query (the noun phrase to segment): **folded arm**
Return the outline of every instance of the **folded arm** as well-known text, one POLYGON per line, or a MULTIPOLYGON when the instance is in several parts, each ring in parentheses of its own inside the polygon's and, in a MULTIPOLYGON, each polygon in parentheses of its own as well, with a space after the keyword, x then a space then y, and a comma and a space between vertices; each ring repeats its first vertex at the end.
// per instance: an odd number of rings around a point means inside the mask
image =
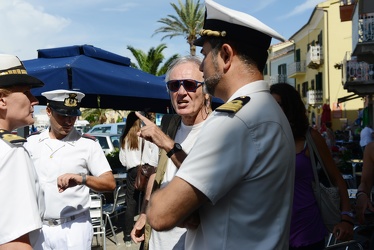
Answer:
POLYGON ((194 214, 202 204, 208 201, 208 199, 204 194, 184 180, 176 176, 167 186, 157 191, 151 196, 147 209, 147 218, 149 223, 155 230, 160 231, 169 230, 176 226, 185 226, 191 224, 185 221, 191 221, 191 214, 194 218, 194 222, 196 214, 194 214))

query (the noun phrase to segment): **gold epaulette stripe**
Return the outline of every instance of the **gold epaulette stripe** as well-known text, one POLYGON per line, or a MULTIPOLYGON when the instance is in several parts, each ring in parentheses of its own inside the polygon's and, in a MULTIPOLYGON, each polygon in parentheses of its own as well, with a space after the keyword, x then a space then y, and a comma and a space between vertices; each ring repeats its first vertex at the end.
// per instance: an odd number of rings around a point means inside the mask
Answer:
POLYGON ((243 97, 239 97, 231 101, 220 106, 216 109, 216 111, 221 112, 233 113, 237 113, 242 107, 250 101, 250 97, 248 96, 241 96, 243 97))
POLYGON ((12 134, 9 132, 5 130, 0 130, 0 137, 4 140, 10 143, 16 143, 25 142, 28 141, 24 138, 20 136, 12 134))

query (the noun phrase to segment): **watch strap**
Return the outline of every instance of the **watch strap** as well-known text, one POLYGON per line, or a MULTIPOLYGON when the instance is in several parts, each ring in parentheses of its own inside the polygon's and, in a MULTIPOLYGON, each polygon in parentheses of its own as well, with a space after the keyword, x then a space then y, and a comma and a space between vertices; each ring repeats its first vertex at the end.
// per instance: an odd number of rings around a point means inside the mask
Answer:
POLYGON ((177 152, 181 151, 182 150, 180 144, 176 143, 175 143, 172 149, 166 154, 168 157, 169 158, 174 154, 177 152))

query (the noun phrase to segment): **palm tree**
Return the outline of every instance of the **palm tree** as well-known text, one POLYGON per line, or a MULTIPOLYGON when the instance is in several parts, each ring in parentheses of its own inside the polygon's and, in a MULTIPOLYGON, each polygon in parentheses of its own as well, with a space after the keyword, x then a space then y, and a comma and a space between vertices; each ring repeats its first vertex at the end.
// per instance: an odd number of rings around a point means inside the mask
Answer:
POLYGON ((178 0, 180 7, 173 3, 170 3, 174 9, 177 15, 170 15, 166 18, 162 18, 157 22, 159 22, 165 25, 157 29, 154 34, 161 33, 169 33, 160 39, 162 40, 167 37, 172 38, 176 36, 182 36, 186 37, 187 42, 190 47, 190 55, 196 55, 196 48, 193 42, 197 37, 197 32, 202 28, 205 11, 204 7, 200 4, 200 0, 198 0, 195 4, 194 0, 185 0, 185 4, 182 3, 181 0, 178 0))
POLYGON ((135 58, 138 64, 132 63, 131 62, 131 66, 135 68, 140 69, 145 72, 151 73, 152 74, 158 76, 165 74, 169 66, 173 60, 179 56, 178 54, 175 54, 171 57, 162 65, 160 69, 159 68, 161 64, 164 59, 164 54, 163 56, 162 51, 168 47, 164 44, 161 44, 155 48, 154 47, 150 48, 150 49, 147 54, 141 50, 139 49, 135 49, 135 48, 131 46, 127 46, 127 49, 129 49, 135 58))

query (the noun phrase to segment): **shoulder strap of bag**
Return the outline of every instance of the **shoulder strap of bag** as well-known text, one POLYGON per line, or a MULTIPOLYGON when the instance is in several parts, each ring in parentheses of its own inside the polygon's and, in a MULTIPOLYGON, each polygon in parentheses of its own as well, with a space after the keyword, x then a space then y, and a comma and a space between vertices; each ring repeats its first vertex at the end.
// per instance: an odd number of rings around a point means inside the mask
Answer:
POLYGON ((319 179, 317 171, 317 165, 315 155, 315 145, 313 140, 311 136, 310 128, 309 127, 306 134, 306 138, 309 150, 310 157, 312 165, 312 168, 314 176, 315 182, 315 186, 317 193, 317 197, 319 197, 317 200, 316 198, 319 208, 321 203, 320 198, 321 197, 320 192, 319 179))
POLYGON ((141 153, 140 162, 140 166, 142 166, 143 162, 142 164, 142 159, 144 148, 144 143, 145 145, 144 140, 145 139, 141 138, 141 153))
MULTIPOLYGON (((181 117, 178 115, 164 115, 161 122, 161 130, 165 133, 171 138, 175 138, 176 133, 181 121, 181 117)), ((165 173, 168 160, 168 158, 166 154, 167 153, 165 150, 161 149, 160 151, 160 155, 155 179, 152 191, 153 192, 159 188, 163 179, 165 173)))
MULTIPOLYGON (((314 141, 310 131, 312 128, 309 127, 308 131, 307 132, 307 139, 309 147, 309 151, 314 153, 310 153, 311 156, 313 155, 314 157, 310 157, 314 159, 315 163, 315 168, 317 172, 317 164, 319 161, 321 168, 322 168, 327 179, 331 187, 332 186, 333 186, 329 176, 326 169, 325 165, 321 157, 318 149, 314 141), (315 160, 317 157, 317 161, 315 160)), ((313 164, 313 161, 312 162, 313 164)))
MULTIPOLYGON (((178 115, 164 115, 161 122, 161 130, 165 133, 171 138, 175 138, 176 133, 181 121, 181 117, 178 115)), ((165 173, 168 160, 168 158, 166 154, 167 152, 161 148, 159 156, 160 154, 158 165, 154 182, 152 189, 152 193, 158 189, 159 189, 165 173)), ((143 250, 148 250, 149 248, 149 242, 151 234, 152 229, 148 223, 146 223, 145 228, 145 237, 143 250)))

